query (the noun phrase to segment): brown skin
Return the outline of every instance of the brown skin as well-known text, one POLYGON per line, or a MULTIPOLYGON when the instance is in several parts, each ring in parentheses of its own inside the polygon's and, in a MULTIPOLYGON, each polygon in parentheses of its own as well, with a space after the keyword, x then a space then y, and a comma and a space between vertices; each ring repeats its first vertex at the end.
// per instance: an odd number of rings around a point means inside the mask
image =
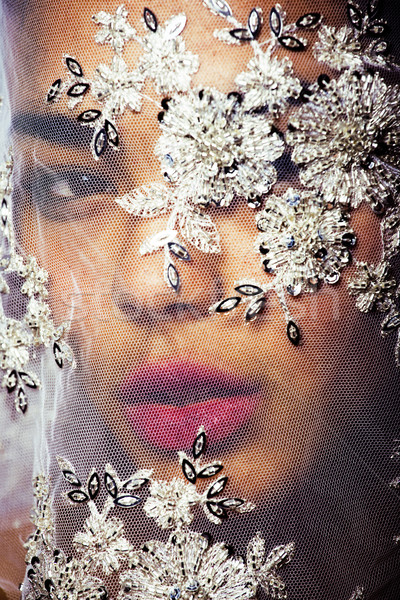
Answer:
MULTIPOLYGON (((26 251, 35 255, 50 274, 50 301, 57 323, 70 315, 70 305, 76 304, 70 339, 77 352, 78 369, 86 368, 87 393, 134 463, 144 467, 155 466, 155 475, 166 477, 177 474, 176 460, 164 459, 134 436, 115 399, 115 390, 127 374, 144 361, 187 358, 239 374, 263 385, 263 401, 249 426, 249 433, 223 457, 226 470, 236 474, 229 490, 253 500, 278 488, 289 477, 295 476, 307 463, 318 445, 316 424, 329 403, 329 384, 346 345, 354 335, 353 307, 355 301, 347 297, 346 284, 349 268, 341 284, 333 288, 325 285, 318 294, 291 301, 292 313, 301 321, 305 344, 296 349, 287 342, 282 312, 275 296, 270 296, 266 313, 255 326, 244 327, 241 313, 233 319, 207 316, 207 309, 215 300, 215 280, 222 281, 225 296, 230 294, 235 280, 247 275, 262 281, 268 276, 260 272, 259 258, 252 250, 255 235, 254 214, 243 202, 224 210, 214 210, 212 216, 221 234, 222 253, 212 259, 191 248, 192 262, 179 268, 184 283, 178 301, 191 303, 204 317, 165 320, 166 307, 178 299, 163 281, 161 252, 140 259, 137 249, 144 238, 162 228, 165 218, 147 220, 132 218, 114 202, 113 197, 102 195, 76 201, 74 207, 86 213, 80 220, 50 221, 38 212, 27 195, 20 195, 18 233, 26 251), (134 302, 140 302, 154 319, 164 319, 153 329, 150 320, 139 325, 129 321, 116 302, 116 293, 123 291, 134 302), (335 354, 332 348, 333 338, 341 341, 335 354), (332 371, 327 374, 325 364, 331 364, 332 371), (74 294, 77 288, 82 293, 78 300, 74 294), (249 476, 255 470, 259 477, 249 476), (293 445, 293 439, 303 440, 293 445)), ((26 32, 33 41, 29 45, 19 32, 12 41, 16 67, 22 73, 10 81, 13 114, 33 105, 44 114, 59 112, 73 116, 95 104, 89 97, 70 114, 64 100, 49 108, 42 103, 50 84, 64 72, 60 61, 63 51, 77 57, 89 78, 98 64, 110 62, 111 48, 95 45, 93 39, 96 29, 89 17, 102 9, 113 13, 117 2, 87 0, 83 11, 81 2, 33 2, 25 21, 26 32), (33 62, 31 48, 37 49, 33 62)), ((16 136, 13 142, 17 173, 27 171, 39 162, 51 167, 62 164, 95 167, 106 174, 110 164, 119 195, 149 181, 160 181, 160 165, 152 150, 159 135, 156 105, 146 100, 141 113, 126 112, 118 121, 123 150, 95 165, 88 147, 78 150, 57 147, 38 139, 16 136)), ((197 5, 201 2, 177 0, 172 3, 150 0, 146 5, 156 13, 161 24, 169 15, 185 12, 189 20, 184 34, 188 49, 200 55, 200 69, 194 78, 195 85, 210 85, 226 92, 234 88, 234 77, 245 68, 252 52, 249 47, 226 46, 212 38, 213 29, 225 27, 223 21, 197 5)), ((351 222, 355 232, 360 232, 356 258, 373 261, 379 259, 379 222, 369 209, 361 208, 351 222)), ((305 80, 328 70, 316 62, 311 51, 291 55, 296 73, 305 80)), ((310 0, 282 1, 290 23, 310 9, 310 0)), ((311 8, 326 14, 328 24, 340 24, 341 10, 334 10, 338 22, 331 18, 331 1, 314 0, 311 8)), ((230 3, 237 18, 244 22, 254 2, 234 0, 230 3)), ((139 33, 143 31, 140 19, 144 5, 129 2, 130 21, 139 33)), ((134 65, 139 53, 137 44, 129 43, 123 56, 128 65, 134 65)), ((267 16, 273 3, 264 0, 258 3, 267 16)), ((144 92, 159 101, 150 84, 144 92)), ((316 34, 306 33, 311 45, 316 34)))

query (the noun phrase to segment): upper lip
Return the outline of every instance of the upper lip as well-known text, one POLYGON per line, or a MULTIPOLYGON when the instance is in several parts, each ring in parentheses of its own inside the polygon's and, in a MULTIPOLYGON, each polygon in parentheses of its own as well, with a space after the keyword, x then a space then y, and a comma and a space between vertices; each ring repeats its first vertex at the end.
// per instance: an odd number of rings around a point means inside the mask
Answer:
POLYGON ((146 363, 128 375, 119 387, 118 394, 119 400, 126 404, 158 404, 178 406, 201 403, 211 399, 253 396, 260 392, 260 386, 239 375, 226 372, 215 367, 187 360, 169 360, 146 363))

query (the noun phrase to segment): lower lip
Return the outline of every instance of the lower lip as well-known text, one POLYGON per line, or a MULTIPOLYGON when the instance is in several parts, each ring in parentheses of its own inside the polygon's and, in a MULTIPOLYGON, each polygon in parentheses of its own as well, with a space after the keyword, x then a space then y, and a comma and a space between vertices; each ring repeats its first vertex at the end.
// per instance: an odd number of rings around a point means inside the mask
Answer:
POLYGON ((210 444, 220 442, 231 435, 251 419, 259 403, 259 396, 240 396, 231 398, 212 399, 198 404, 180 407, 158 404, 147 404, 135 406, 124 406, 124 413, 130 425, 137 435, 146 442, 158 448, 173 450, 186 449, 191 446, 200 426, 204 426, 210 444))

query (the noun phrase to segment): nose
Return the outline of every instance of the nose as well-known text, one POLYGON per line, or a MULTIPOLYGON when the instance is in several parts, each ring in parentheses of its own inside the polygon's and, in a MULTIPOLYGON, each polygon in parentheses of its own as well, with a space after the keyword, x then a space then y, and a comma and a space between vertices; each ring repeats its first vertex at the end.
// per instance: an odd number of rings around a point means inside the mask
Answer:
MULTIPOLYGON (((144 326, 162 322, 185 320, 197 321, 207 317, 209 306, 223 298, 225 290, 221 273, 221 257, 216 254, 205 255, 195 248, 188 249, 189 255, 182 259, 173 254, 168 246, 148 255, 140 256, 137 243, 126 244, 120 255, 116 267, 112 284, 112 299, 119 316, 124 320, 144 326), (169 269, 169 279, 176 284, 179 277, 179 284, 174 287, 168 284, 168 265, 173 265, 169 269)), ((172 250, 178 252, 178 248, 173 246, 172 250)))

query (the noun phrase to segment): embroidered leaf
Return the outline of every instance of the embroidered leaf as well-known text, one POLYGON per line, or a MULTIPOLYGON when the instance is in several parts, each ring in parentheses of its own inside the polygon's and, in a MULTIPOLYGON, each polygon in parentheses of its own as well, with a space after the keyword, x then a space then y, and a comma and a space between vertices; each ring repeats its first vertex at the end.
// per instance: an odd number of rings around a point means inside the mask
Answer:
POLYGON ((142 469, 137 471, 133 476, 123 483, 123 489, 130 491, 132 491, 140 488, 148 483, 152 475, 152 469, 142 469))
POLYGON ((4 379, 5 385, 7 389, 8 393, 12 393, 16 388, 18 381, 18 375, 16 370, 15 369, 8 373, 7 373, 4 379))
POLYGON ((96 498, 99 492, 100 488, 100 479, 98 475, 94 470, 89 476, 87 483, 87 488, 89 495, 90 499, 93 500, 96 498))
POLYGON ((17 395, 15 401, 16 410, 20 413, 25 414, 28 408, 28 399, 22 387, 21 386, 18 390, 17 395))
POLYGON ((47 103, 52 103, 56 101, 59 97, 62 91, 63 85, 62 81, 61 79, 57 79, 51 86, 47 94, 46 99, 47 103))
POLYGON ((213 12, 222 17, 227 18, 233 15, 232 11, 228 3, 224 0, 204 0, 207 7, 213 12))
POLYGON ((296 25, 298 28, 311 29, 316 28, 321 22, 322 17, 320 13, 315 12, 311 12, 306 14, 302 16, 297 20, 296 25))
POLYGON ((54 342, 53 347, 53 352, 57 366, 60 368, 63 368, 63 352, 60 346, 57 342, 54 342))
POLYGON ((180 277, 178 271, 173 263, 169 263, 166 267, 164 271, 164 278, 166 283, 170 287, 176 292, 178 292, 180 285, 180 277))
POLYGON ((112 145, 115 149, 119 147, 119 137, 118 132, 116 128, 113 123, 106 119, 104 123, 104 127, 106 134, 108 143, 112 145))
POLYGON ((372 54, 379 55, 386 55, 388 51, 389 47, 389 45, 387 41, 383 40, 378 40, 372 45, 370 50, 372 54))
POLYGON ((103 128, 96 132, 93 138, 92 145, 92 149, 95 159, 98 159, 104 152, 107 146, 107 136, 106 132, 104 128, 103 128))
POLYGON ((190 461, 186 458, 182 461, 181 465, 182 467, 182 471, 185 477, 190 483, 195 484, 197 479, 196 472, 195 468, 194 467, 190 461))
POLYGON ((139 254, 143 255, 151 253, 165 246, 176 239, 177 232, 174 230, 164 230, 152 235, 144 240, 139 249, 139 254))
POLYGON ((215 482, 211 485, 207 492, 207 498, 209 499, 213 498, 219 494, 224 490, 226 486, 228 481, 228 478, 229 477, 225 476, 220 478, 215 482))
POLYGON ((74 472, 70 470, 63 470, 62 473, 67 482, 71 485, 79 487, 81 486, 81 483, 74 472))
POLYGON ((183 214, 182 212, 179 223, 182 236, 190 243, 204 253, 220 253, 220 236, 210 216, 196 210, 187 209, 183 214))
POLYGON ((29 387, 35 389, 39 387, 39 381, 38 379, 33 373, 19 372, 19 376, 22 381, 29 387))
POLYGON ((241 283, 234 287, 237 292, 245 296, 256 296, 262 293, 263 293, 263 289, 258 286, 251 283, 241 283))
POLYGON ((289 340, 294 346, 298 346, 300 343, 301 339, 300 330, 297 324, 293 321, 289 321, 287 325, 287 335, 289 340))
POLYGON ((400 313, 396 312, 391 312, 383 321, 381 325, 382 335, 385 336, 399 329, 400 327, 400 313))
POLYGON ((149 186, 144 186, 130 192, 124 196, 116 199, 116 202, 129 213, 141 217, 152 217, 165 213, 172 203, 172 198, 170 192, 162 185, 153 184, 149 186))
POLYGON ((240 303, 242 299, 239 297, 230 297, 210 307, 209 311, 212 312, 223 313, 227 313, 232 311, 237 308, 240 303))
POLYGON ((243 499, 235 498, 227 498, 222 500, 221 500, 217 503, 221 506, 226 509, 230 509, 232 510, 237 509, 241 507, 246 503, 243 499))
POLYGON ((373 36, 377 36, 379 37, 385 35, 387 31, 387 25, 386 21, 382 20, 378 20, 380 21, 375 21, 369 24, 367 28, 367 33, 368 33, 373 36))
MULTIPOLYGON (((229 516, 226 510, 216 502, 206 502, 205 506, 211 514, 212 515, 218 519, 218 521, 225 519, 229 516)), ((207 513, 206 511, 206 515, 208 516, 207 513)))
POLYGON ((183 12, 179 14, 172 17, 165 23, 164 28, 164 34, 165 38, 169 40, 177 38, 181 34, 185 27, 187 20, 186 16, 183 12))
POLYGON ((175 256, 179 259, 185 261, 190 261, 190 256, 188 251, 181 245, 176 242, 169 242, 168 245, 169 251, 175 256))
POLYGON ((247 549, 246 562, 251 571, 254 572, 259 571, 263 563, 265 556, 265 540, 262 538, 260 533, 257 533, 255 537, 249 542, 247 549))
POLYGON ((89 497, 86 493, 81 490, 73 490, 66 493, 67 497, 74 503, 83 503, 89 501, 89 497))
POLYGON ((273 7, 270 12, 269 23, 270 21, 270 27, 272 32, 278 39, 282 32, 283 24, 282 18, 280 13, 277 9, 276 7, 273 7))
POLYGON ((154 13, 148 8, 144 8, 143 18, 145 23, 149 30, 153 32, 157 32, 158 24, 157 19, 154 13))
POLYGON ((358 5, 354 3, 348 3, 347 7, 347 11, 348 17, 351 23, 357 30, 361 31, 362 27, 363 19, 363 15, 358 5))
POLYGON ((265 307, 266 303, 266 299, 262 297, 255 301, 254 301, 250 304, 246 310, 245 315, 245 319, 248 323, 253 321, 261 314, 265 307))
POLYGON ((110 473, 106 471, 104 474, 104 484, 108 494, 113 498, 115 499, 117 496, 118 492, 118 488, 117 483, 115 479, 110 473))
POLYGON ((79 122, 83 124, 87 124, 95 122, 101 115, 102 114, 100 110, 91 109, 85 111, 80 114, 79 114, 77 118, 79 122))
POLYGON ((214 463, 203 467, 204 468, 197 474, 198 478, 203 479, 210 478, 220 473, 224 466, 220 463, 214 463))
POLYGON ((207 441, 207 437, 205 431, 201 428, 193 443, 192 450, 194 459, 196 460, 201 457, 204 453, 206 448, 207 441))
POLYGON ((139 497, 133 495, 127 494, 119 496, 114 500, 114 504, 121 507, 126 508, 131 508, 138 505, 141 501, 142 499, 139 497))
POLYGON ((250 13, 248 19, 248 28, 253 38, 257 38, 261 31, 262 27, 262 14, 261 9, 253 8, 250 13))
POLYGON ((289 50, 294 51, 301 51, 305 50, 306 46, 304 42, 301 40, 293 36, 289 35, 284 35, 286 36, 281 36, 277 39, 281 45, 289 50))
POLYGON ((81 67, 77 60, 69 56, 65 56, 65 63, 69 71, 74 75, 78 77, 82 77, 83 76, 83 72, 81 67))
POLYGON ((77 83, 70 87, 67 92, 67 95, 71 97, 79 97, 84 95, 89 89, 89 84, 85 83, 77 83))
POLYGON ((253 39, 253 35, 250 33, 248 29, 244 28, 236 28, 238 29, 230 30, 229 32, 231 36, 240 41, 250 41, 253 39))

